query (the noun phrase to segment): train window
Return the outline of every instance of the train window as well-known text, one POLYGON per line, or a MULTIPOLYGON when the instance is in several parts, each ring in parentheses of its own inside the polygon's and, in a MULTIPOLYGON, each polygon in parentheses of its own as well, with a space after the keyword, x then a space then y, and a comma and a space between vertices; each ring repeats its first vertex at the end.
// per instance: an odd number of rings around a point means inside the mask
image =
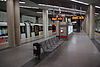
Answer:
POLYGON ((35 36, 39 36, 39 26, 37 25, 34 26, 35 32, 35 36))
POLYGON ((8 35, 7 26, 1 26, 0 29, 0 36, 7 36, 8 35))
POLYGON ((21 26, 20 29, 21 33, 25 33, 25 26, 21 26))
POLYGON ((2 32, 0 28, 0 37, 2 34, 2 32))
POLYGON ((52 30, 52 26, 50 26, 49 25, 48 30, 52 30))
POLYGON ((31 26, 31 32, 35 32, 34 26, 31 26))
POLYGON ((56 26, 53 25, 52 28, 52 30, 56 30, 56 26))
POLYGON ((39 31, 43 31, 43 26, 39 26, 39 31))

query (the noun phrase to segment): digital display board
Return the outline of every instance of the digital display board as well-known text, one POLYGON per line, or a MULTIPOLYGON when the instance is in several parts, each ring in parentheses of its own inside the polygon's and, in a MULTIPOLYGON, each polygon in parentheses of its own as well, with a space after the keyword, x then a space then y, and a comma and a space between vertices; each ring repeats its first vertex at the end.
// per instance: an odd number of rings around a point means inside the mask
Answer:
POLYGON ((57 20, 57 18, 53 18, 50 20, 55 21, 57 20))
POLYGON ((85 19, 84 16, 74 16, 73 15, 72 20, 76 20, 81 19, 79 20, 85 19))
POLYGON ((58 18, 58 20, 62 20, 64 18, 58 18))
POLYGON ((61 17, 57 18, 51 18, 52 21, 58 21, 56 20, 60 21, 64 19, 61 17))

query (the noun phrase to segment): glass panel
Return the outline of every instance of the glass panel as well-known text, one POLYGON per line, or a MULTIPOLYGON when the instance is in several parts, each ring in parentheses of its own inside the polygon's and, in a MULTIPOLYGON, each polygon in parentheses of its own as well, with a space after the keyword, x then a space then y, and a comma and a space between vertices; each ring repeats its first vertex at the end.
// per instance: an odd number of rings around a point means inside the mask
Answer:
MULTIPOLYGON (((20 33, 21 37, 21 40, 27 40, 25 39, 33 40, 38 39, 42 37, 43 37, 43 26, 42 13, 42 9, 39 8, 37 4, 33 5, 35 4, 29 4, 32 3, 32 2, 28 0, 29 1, 25 0, 24 1, 24 3, 20 3, 20 12, 21 16, 20 17, 21 21, 20 26, 21 30, 20 28, 21 32, 21 35, 20 33), (22 25, 24 28, 22 32, 22 25)), ((20 0, 22 1, 24 0, 20 0)))
POLYGON ((7 24, 7 14, 6 5, 6 1, 4 1, 0 0, 0 49, 2 49, 8 47, 9 47, 8 42, 8 30, 7 27, 8 29, 7 24))

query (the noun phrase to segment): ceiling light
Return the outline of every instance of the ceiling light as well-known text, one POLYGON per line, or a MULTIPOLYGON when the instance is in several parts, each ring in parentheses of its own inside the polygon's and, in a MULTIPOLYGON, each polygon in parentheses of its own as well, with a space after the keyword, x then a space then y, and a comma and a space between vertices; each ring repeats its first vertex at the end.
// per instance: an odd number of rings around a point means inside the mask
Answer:
POLYGON ((97 15, 99 15, 99 13, 94 13, 97 15))
POLYGON ((69 0, 71 1, 82 4, 86 5, 90 5, 87 3, 75 0, 69 0))
POLYGON ((96 8, 100 8, 99 6, 95 6, 96 8))
POLYGON ((18 3, 24 4, 26 3, 21 1, 18 3))
MULTIPOLYGON (((44 12, 35 12, 41 14, 44 12)), ((47 14, 51 14, 53 13, 49 13, 47 14)))
POLYGON ((41 12, 35 12, 38 13, 43 13, 41 12))
POLYGON ((38 4, 38 5, 47 7, 58 8, 60 7, 58 6, 48 5, 42 4, 38 4))
POLYGON ((0 0, 1 1, 7 1, 5 0, 0 0))
POLYGON ((27 6, 19 6, 22 8, 30 8, 35 9, 39 9, 39 7, 35 7, 27 6))
MULTIPOLYGON (((26 3, 21 1, 18 3, 24 4, 26 3)), ((0 0, 1 1, 8 1, 6 0, 0 0)))

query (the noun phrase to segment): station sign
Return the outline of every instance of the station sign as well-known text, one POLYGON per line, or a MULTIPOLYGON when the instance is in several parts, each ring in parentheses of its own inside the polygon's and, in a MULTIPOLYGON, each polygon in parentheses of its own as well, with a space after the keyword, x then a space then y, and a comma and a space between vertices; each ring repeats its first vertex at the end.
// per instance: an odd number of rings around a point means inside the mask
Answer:
POLYGON ((60 17, 59 17, 57 18, 51 18, 52 21, 60 21, 64 19, 60 17))
POLYGON ((72 20, 79 20, 77 19, 83 20, 84 18, 84 16, 74 16, 73 15, 72 20))

